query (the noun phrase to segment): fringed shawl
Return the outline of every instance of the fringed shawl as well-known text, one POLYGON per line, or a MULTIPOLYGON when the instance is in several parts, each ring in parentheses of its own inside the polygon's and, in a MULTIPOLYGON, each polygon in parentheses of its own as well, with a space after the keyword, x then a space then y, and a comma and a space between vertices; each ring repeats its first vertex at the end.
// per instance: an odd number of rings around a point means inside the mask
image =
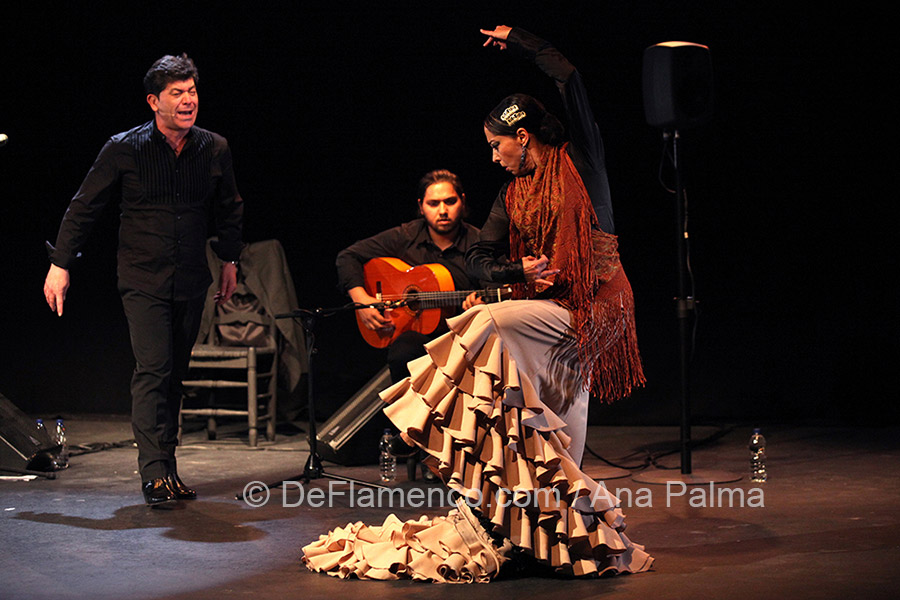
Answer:
POLYGON ((560 269, 551 288, 543 289, 533 284, 517 284, 514 288, 515 298, 550 298, 570 310, 582 369, 583 385, 602 401, 611 402, 630 394, 631 389, 645 382, 637 343, 632 290, 619 260, 616 236, 601 231, 591 202, 581 178, 563 146, 549 148, 541 158, 541 163, 532 174, 514 179, 509 185, 505 201, 510 221, 511 260, 519 260, 525 256, 539 257, 543 254, 549 258, 549 269, 560 269))

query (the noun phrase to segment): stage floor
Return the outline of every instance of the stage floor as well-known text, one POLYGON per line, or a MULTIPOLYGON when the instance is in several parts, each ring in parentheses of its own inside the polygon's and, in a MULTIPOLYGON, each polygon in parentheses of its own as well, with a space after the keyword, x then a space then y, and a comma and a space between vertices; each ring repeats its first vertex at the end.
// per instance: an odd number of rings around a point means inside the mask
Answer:
MULTIPOLYGON (((221 428, 218 441, 208 441, 203 430, 189 433, 178 453, 180 475, 201 494, 199 500, 181 503, 173 510, 150 510, 142 502, 136 470, 136 449, 125 447, 72 456, 70 467, 54 480, 0 480, 0 597, 6 599, 281 598, 435 598, 592 598, 596 597, 684 599, 715 598, 896 598, 900 593, 900 578, 895 570, 900 558, 900 428, 814 428, 775 426, 767 428, 770 480, 758 485, 747 480, 749 427, 694 427, 693 440, 713 439, 692 452, 694 475, 715 471, 742 477, 739 481, 713 485, 647 484, 627 476, 605 480, 608 487, 619 492, 628 521, 627 534, 657 559, 649 573, 593 580, 514 577, 479 585, 441 585, 412 582, 343 581, 307 571, 299 559, 301 547, 329 529, 357 520, 379 525, 391 511, 405 519, 446 513, 442 485, 408 481, 401 466, 395 486, 405 493, 386 496, 330 478, 317 479, 304 489, 295 483, 270 490, 267 503, 260 492, 250 495, 261 507, 234 498, 251 482, 296 481, 308 457, 304 432, 287 426, 275 442, 248 449, 243 431, 221 428)), ((613 462, 637 466, 650 454, 658 457, 675 481, 680 477, 677 427, 590 427, 587 446, 613 462)), ((131 439, 130 423, 123 417, 73 416, 65 420, 73 446, 131 439)), ((377 466, 347 467, 325 463, 327 473, 376 482, 377 466)), ((605 463, 586 453, 585 471, 602 478, 608 472, 605 463)), ((636 473, 662 473, 654 466, 636 473)))

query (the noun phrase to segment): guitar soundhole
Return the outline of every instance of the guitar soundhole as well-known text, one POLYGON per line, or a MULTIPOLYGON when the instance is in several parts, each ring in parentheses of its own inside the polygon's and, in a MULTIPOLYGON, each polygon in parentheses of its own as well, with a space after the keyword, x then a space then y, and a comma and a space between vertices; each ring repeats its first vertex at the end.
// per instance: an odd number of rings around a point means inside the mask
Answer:
POLYGON ((406 303, 406 307, 413 312, 419 312, 421 309, 419 297, 420 289, 411 286, 404 291, 404 299, 406 303))

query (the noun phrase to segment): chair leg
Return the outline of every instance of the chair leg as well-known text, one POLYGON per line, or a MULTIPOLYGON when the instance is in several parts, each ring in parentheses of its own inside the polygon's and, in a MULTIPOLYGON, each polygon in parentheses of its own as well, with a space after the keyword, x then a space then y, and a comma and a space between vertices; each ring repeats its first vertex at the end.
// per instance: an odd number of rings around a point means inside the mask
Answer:
POLYGON ((275 442, 277 419, 277 393, 278 371, 278 354, 277 352, 272 355, 271 359, 273 363, 271 367, 271 373, 268 383, 269 398, 267 411, 268 415, 267 430, 267 439, 271 442, 275 442))
POLYGON ((276 427, 274 414, 270 412, 270 417, 267 422, 266 431, 266 437, 268 441, 273 442, 275 441, 276 434, 275 431, 276 427))
POLYGON ((248 353, 248 373, 247 371, 248 408, 249 446, 256 447, 258 443, 258 391, 256 349, 251 346, 248 353))

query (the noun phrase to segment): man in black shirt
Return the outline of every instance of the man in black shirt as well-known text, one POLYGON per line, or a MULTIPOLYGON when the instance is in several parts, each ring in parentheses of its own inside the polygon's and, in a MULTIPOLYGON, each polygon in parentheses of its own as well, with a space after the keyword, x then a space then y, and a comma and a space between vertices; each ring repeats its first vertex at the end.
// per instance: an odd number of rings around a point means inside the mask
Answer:
POLYGON ((54 247, 48 243, 51 264, 43 289, 49 307, 61 317, 70 282, 69 271, 98 217, 113 195, 117 197, 121 209, 118 254, 118 285, 127 318, 136 365, 131 384, 133 429, 139 453, 138 460, 145 502, 152 506, 166 505, 178 499, 194 499, 197 494, 182 482, 176 470, 175 451, 182 382, 187 370, 191 347, 196 339, 206 292, 212 281, 205 251, 209 211, 214 211, 218 238, 213 248, 223 263, 217 301, 226 302, 236 287, 237 262, 240 256, 243 204, 235 183, 230 151, 225 138, 196 126, 198 73, 191 59, 185 55, 161 57, 143 78, 149 104, 155 115, 151 122, 114 136, 106 143, 64 215, 54 247))
MULTIPOLYGON (((411 266, 433 263, 441 264, 449 270, 457 290, 474 289, 465 269, 465 252, 478 240, 479 230, 464 221, 465 211, 465 195, 459 178, 448 170, 436 170, 426 174, 419 183, 418 205, 421 218, 405 223, 353 244, 339 253, 336 260, 340 288, 346 292, 355 303, 372 304, 378 300, 365 291, 363 265, 373 258, 386 257, 398 258, 411 266)), ((430 337, 413 331, 402 333, 388 348, 388 358, 392 379, 396 381, 408 375, 407 362, 424 354, 423 345, 430 337)), ((391 320, 373 307, 359 310, 359 315, 365 326, 373 330, 392 327, 391 320)))

